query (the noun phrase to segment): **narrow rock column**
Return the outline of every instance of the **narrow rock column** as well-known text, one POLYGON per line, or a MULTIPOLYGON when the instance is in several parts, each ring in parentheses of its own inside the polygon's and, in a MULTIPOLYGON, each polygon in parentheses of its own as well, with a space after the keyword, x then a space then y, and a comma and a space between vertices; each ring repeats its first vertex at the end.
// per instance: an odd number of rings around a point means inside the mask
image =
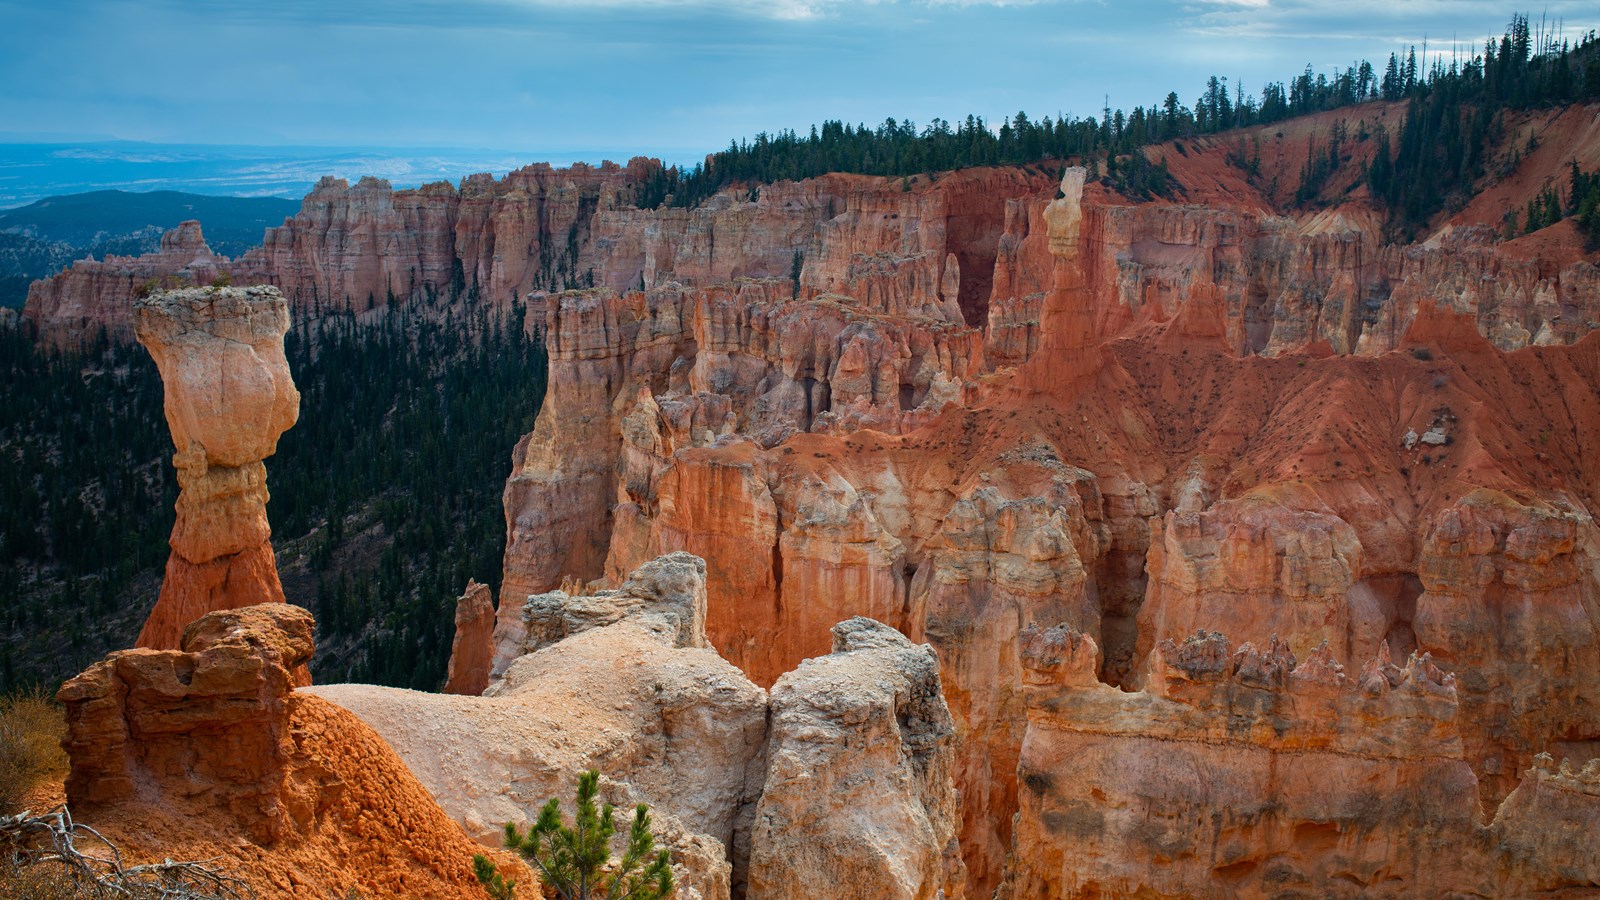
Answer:
POLYGON ((165 391, 165 413, 176 450, 173 460, 180 488, 168 562, 159 600, 139 635, 138 646, 177 650, 184 626, 209 612, 285 600, 271 547, 264 459, 275 453, 278 437, 298 420, 299 399, 284 352, 283 340, 290 323, 287 302, 274 287, 188 289, 151 295, 135 305, 135 333, 158 365, 165 391))
POLYGON ((1083 199, 1086 170, 1081 167, 1069 167, 1064 171, 1060 186, 1061 196, 1048 205, 1044 212, 1053 262, 1053 289, 1047 294, 1041 316, 1041 346, 1033 368, 1043 376, 1034 380, 1039 384, 1052 384, 1085 376, 1097 369, 1099 352, 1094 313, 1085 279, 1082 249, 1083 199))
POLYGON ((488 685, 495 650, 493 637, 496 615, 491 590, 486 586, 470 579, 465 592, 458 600, 455 615, 455 631, 444 693, 477 696, 482 694, 488 685))

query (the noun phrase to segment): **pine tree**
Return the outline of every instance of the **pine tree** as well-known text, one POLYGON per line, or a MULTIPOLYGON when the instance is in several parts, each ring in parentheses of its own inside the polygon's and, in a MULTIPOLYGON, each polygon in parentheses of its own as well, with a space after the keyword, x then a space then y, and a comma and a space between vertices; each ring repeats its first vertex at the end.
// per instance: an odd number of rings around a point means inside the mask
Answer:
MULTIPOLYGON (((592 769, 579 775, 573 826, 563 824, 559 799, 552 798, 525 834, 512 823, 506 823, 504 844, 534 864, 545 887, 564 900, 666 900, 675 888, 668 850, 656 850, 647 805, 637 805, 621 858, 613 862, 611 844, 617 830, 614 808, 609 802, 597 807, 599 772, 592 769)), ((474 856, 474 874, 496 900, 509 900, 514 894, 515 882, 507 883, 486 856, 474 856)))

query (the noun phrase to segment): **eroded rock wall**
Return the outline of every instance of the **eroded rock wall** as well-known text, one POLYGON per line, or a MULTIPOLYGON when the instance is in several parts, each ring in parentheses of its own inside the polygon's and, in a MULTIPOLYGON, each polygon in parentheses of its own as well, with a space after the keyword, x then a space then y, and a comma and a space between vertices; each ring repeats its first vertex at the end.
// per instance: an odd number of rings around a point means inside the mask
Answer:
POLYGON ((1457 681, 1424 655, 1395 666, 1385 650, 1356 672, 1340 665, 1326 643, 1300 662, 1284 643, 1232 645, 1222 634, 1204 631, 1153 650, 1151 676, 1142 692, 1124 693, 1099 682, 1096 642, 1068 626, 1029 630, 1022 641, 1028 698, 1028 726, 1019 771, 1021 794, 1012 867, 1001 894, 1015 898, 1122 896, 1229 897, 1292 892, 1318 896, 1510 895, 1537 884, 1541 890, 1593 890, 1595 874, 1572 860, 1598 846, 1593 833, 1574 826, 1597 811, 1591 790, 1570 765, 1558 776, 1548 757, 1489 824, 1480 814, 1477 786, 1457 725, 1457 681))
POLYGON ((103 334, 113 342, 124 343, 134 339, 134 302, 153 284, 159 287, 163 281, 186 285, 208 283, 229 267, 229 259, 213 254, 204 239, 200 222, 190 220, 163 234, 157 251, 137 257, 110 256, 98 261, 91 259, 79 261, 60 274, 31 283, 23 314, 40 343, 57 348, 78 347, 103 334))
MULTIPOLYGON (((996 247, 994 286, 1019 302, 989 304, 986 355, 1006 329, 1009 370, 976 363, 968 330, 935 307, 911 315, 842 294, 798 298, 782 283, 546 297, 551 346, 585 347, 584 356, 552 357, 552 385, 569 373, 593 397, 541 422, 507 489, 507 520, 528 523, 508 551, 502 607, 571 579, 613 584, 639 559, 680 547, 708 558, 708 639, 760 684, 829 649, 831 624, 860 613, 935 646, 961 745, 953 771, 965 799, 961 837, 970 891, 988 892, 1005 876, 1027 719, 1018 638, 1026 626, 1065 621, 1102 644, 1097 677, 1131 689, 1145 683, 1156 647, 1206 628, 1264 647, 1276 640, 1302 660, 1319 651, 1353 672, 1381 654, 1429 653, 1456 674, 1459 755, 1488 809, 1502 801, 1543 749, 1583 762, 1595 756, 1594 653, 1593 475, 1600 463, 1600 347, 1595 338, 1508 353, 1485 336, 1482 301, 1426 295, 1419 268, 1396 333, 1373 345, 1370 302, 1396 288, 1364 217, 1343 212, 1298 225, 1261 213, 1128 203, 1070 177, 1058 199, 1014 198, 996 247), (589 500, 575 500, 560 473, 576 459, 599 459, 589 500), (582 541, 549 542, 544 521, 584 521, 582 541), (878 337, 845 353, 858 322, 878 337), (857 407, 850 418, 837 413, 841 383, 857 407), (1546 658, 1550 677, 1532 675, 1531 659, 1546 658), (903 322, 933 337, 899 339, 903 322)), ((1435 261, 1478 250, 1467 232, 1409 255, 1435 261)))

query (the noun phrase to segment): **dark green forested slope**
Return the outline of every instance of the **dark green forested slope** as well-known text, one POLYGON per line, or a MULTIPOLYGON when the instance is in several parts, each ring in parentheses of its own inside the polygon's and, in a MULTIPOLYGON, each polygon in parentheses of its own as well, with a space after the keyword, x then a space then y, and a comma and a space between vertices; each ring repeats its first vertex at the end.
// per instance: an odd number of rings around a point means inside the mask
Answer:
POLYGON ((156 236, 188 219, 200 220, 209 246, 217 252, 231 257, 261 243, 265 228, 277 226, 300 209, 298 199, 214 196, 171 191, 131 192, 116 189, 44 198, 26 206, 0 212, 0 231, 23 233, 47 242, 61 242, 82 248, 105 246, 108 252, 124 253, 144 249, 142 245, 119 248, 107 242, 152 229, 156 236))
POLYGON ((1386 205, 1396 238, 1410 237, 1434 215, 1470 193, 1504 111, 1600 100, 1600 43, 1592 31, 1573 42, 1538 33, 1525 15, 1514 15, 1502 38, 1488 42, 1473 56, 1419 65, 1416 50, 1391 56, 1383 68, 1362 61, 1330 75, 1307 68, 1293 78, 1265 85, 1257 95, 1213 76, 1190 106, 1174 91, 1160 103, 1127 111, 1105 109, 1099 116, 1032 119, 1023 111, 996 127, 975 115, 952 124, 939 118, 919 129, 913 121, 890 118, 876 128, 830 120, 804 134, 788 130, 736 142, 691 169, 669 168, 655 172, 636 198, 640 207, 696 206, 727 185, 750 186, 835 172, 904 176, 976 166, 1079 159, 1104 167, 1113 183, 1135 197, 1163 196, 1172 187, 1159 162, 1150 164, 1139 155, 1117 161, 1138 148, 1377 101, 1408 103, 1405 125, 1396 135, 1380 135, 1383 151, 1373 164, 1371 179, 1374 195, 1386 205))
MULTIPOLYGON (((320 648, 312 670, 322 680, 349 678, 423 688, 441 683, 449 650, 454 602, 469 576, 497 586, 504 529, 499 499, 515 441, 531 427, 544 393, 545 359, 541 344, 524 336, 520 307, 503 321, 469 305, 464 311, 394 310, 375 326, 336 316, 292 331, 286 349, 302 395, 301 418, 268 462, 274 537, 290 598, 316 611, 320 648)), ((158 375, 143 348, 100 346, 80 355, 56 356, 39 350, 13 330, 0 331, 0 377, 8 401, 0 406, 0 692, 36 681, 53 686, 108 650, 130 644, 158 592, 176 493, 158 375)))

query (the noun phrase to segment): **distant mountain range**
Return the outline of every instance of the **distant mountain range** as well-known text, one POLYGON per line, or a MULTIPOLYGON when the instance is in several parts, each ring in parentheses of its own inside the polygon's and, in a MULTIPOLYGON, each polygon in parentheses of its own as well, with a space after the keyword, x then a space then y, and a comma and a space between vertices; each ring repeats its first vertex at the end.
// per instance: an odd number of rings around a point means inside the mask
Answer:
POLYGON ((354 181, 367 174, 385 179, 398 189, 441 180, 455 181, 479 171, 500 175, 536 160, 562 166, 577 161, 598 163, 607 157, 623 163, 631 153, 582 150, 564 152, 479 150, 456 148, 349 148, 228 145, 163 144, 128 141, 95 141, 74 143, 0 143, 0 209, 18 207, 48 197, 105 189, 140 191, 170 190, 211 195, 300 198, 323 176, 332 175, 354 181))

